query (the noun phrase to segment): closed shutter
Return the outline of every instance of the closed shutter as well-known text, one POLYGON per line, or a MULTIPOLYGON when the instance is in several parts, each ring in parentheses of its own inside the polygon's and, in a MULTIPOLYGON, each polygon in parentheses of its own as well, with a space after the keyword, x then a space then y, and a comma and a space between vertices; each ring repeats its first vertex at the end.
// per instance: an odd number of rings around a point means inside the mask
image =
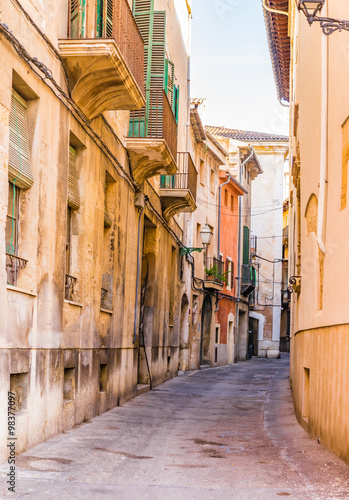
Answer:
MULTIPOLYGON (((162 137, 162 119, 163 97, 165 66, 165 41, 166 13, 163 11, 154 11, 154 0, 134 0, 134 16, 138 27, 144 40, 145 48, 145 75, 146 101, 145 115, 148 119, 144 127, 144 132, 146 136, 162 137)), ((142 130, 142 124, 140 123, 140 130, 142 130)))
POLYGON ((14 90, 12 94, 11 107, 9 121, 9 158, 8 175, 9 181, 13 183, 18 187, 24 189, 30 188, 34 184, 34 179, 31 166, 31 162, 29 146, 27 115, 27 104, 14 90))
POLYGON ((77 183, 76 157, 76 150, 70 146, 69 149, 69 160, 68 183, 68 206, 74 210, 78 210, 80 206, 80 202, 78 194, 77 183))
POLYGON ((248 265, 249 263, 249 228, 245 226, 244 225, 243 232, 243 263, 244 265, 248 265))
POLYGON ((70 0, 70 17, 69 34, 70 38, 84 38, 85 34, 85 29, 86 7, 86 0, 70 0))
POLYGON ((175 71, 175 67, 173 62, 167 59, 165 61, 165 90, 172 108, 174 109, 174 87, 175 71))
POLYGON ((174 98, 173 109, 176 120, 176 122, 178 122, 179 108, 179 86, 175 85, 174 88, 174 98))
POLYGON ((108 214, 107 201, 107 182, 105 185, 104 210, 104 227, 106 228, 110 228, 112 225, 112 220, 108 214))

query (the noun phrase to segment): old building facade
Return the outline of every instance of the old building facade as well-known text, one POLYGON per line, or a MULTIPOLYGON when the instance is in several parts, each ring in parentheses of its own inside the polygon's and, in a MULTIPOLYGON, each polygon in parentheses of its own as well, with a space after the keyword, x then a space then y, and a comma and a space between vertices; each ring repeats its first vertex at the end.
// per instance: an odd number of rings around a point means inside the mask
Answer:
MULTIPOLYGON (((291 376, 296 414, 301 425, 344 460, 349 461, 348 418, 349 413, 348 402, 349 380, 347 367, 348 351, 348 310, 346 304, 348 289, 345 260, 348 252, 347 228, 348 224, 347 184, 348 170, 348 130, 349 99, 347 89, 348 71, 347 47, 349 40, 349 33, 345 31, 326 35, 316 21, 310 27, 303 12, 299 12, 295 1, 281 1, 272 3, 289 14, 265 13, 279 99, 290 103, 290 161, 289 268, 289 276, 293 290, 291 302, 291 376)), ((326 1, 319 15, 336 19, 348 19, 348 5, 344 0, 334 2, 326 1)))
MULTIPOLYGON (((170 0, 99 2, 59 2, 48 5, 28 0, 21 2, 1 2, 0 150, 1 154, 0 271, 1 319, 0 350, 1 390, 0 440, 5 443, 7 392, 16 393, 18 453, 133 397, 138 389, 157 384, 177 374, 179 360, 179 339, 182 277, 179 250, 183 245, 183 230, 178 212, 195 210, 195 188, 189 189, 187 124, 189 120, 188 67, 190 36, 190 4, 170 0), (169 185, 165 179, 174 175, 169 185)), ((191 169, 190 183, 196 185, 196 170, 191 169)), ((6 459, 6 447, 1 446, 1 459, 6 459)))

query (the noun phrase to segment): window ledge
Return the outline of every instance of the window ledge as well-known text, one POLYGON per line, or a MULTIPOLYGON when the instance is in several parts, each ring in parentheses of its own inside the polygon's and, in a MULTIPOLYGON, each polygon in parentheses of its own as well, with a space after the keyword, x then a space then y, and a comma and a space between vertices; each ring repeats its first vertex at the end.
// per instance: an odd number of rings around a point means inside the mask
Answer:
POLYGON ((12 290, 12 291, 28 295, 35 297, 37 296, 37 294, 31 290, 23 289, 22 288, 11 285, 7 284, 9 285, 6 285, 7 290, 12 290))
POLYGON ((226 286, 226 289, 227 291, 231 291, 231 287, 230 286, 226 286))
POLYGON ((113 314, 113 310, 103 309, 105 308, 100 308, 100 311, 104 313, 112 315, 113 314))
POLYGON ((70 304, 70 305, 82 308, 83 306, 84 305, 78 302, 67 300, 65 298, 64 302, 70 304))

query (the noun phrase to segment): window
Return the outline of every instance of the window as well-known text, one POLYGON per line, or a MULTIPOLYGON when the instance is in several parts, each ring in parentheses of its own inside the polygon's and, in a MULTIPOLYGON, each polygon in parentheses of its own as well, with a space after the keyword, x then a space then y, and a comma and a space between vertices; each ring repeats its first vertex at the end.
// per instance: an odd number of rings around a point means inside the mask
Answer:
POLYGON ((210 184, 211 192, 214 193, 215 191, 215 171, 212 169, 211 168, 210 175, 210 184))
POLYGON ((106 364, 100 364, 99 377, 99 392, 107 392, 108 372, 108 365, 106 364))
POLYGON ((6 224, 6 261, 7 283, 14 286, 17 286, 19 274, 20 270, 26 267, 27 261, 19 256, 19 245, 20 191, 28 189, 33 185, 34 179, 31 166, 31 159, 29 145, 27 107, 27 103, 18 93, 13 90, 12 93, 11 106, 9 120, 9 152, 8 175, 9 184, 8 187, 8 200, 6 224))
POLYGON ((200 168, 199 173, 200 171, 200 183, 203 185, 205 185, 205 163, 201 158, 200 161, 200 168))
POLYGON ((75 368, 65 368, 64 370, 63 391, 63 396, 64 402, 67 402, 75 399, 75 385, 76 387, 75 378, 75 368))
POLYGON ((229 194, 228 190, 225 190, 225 206, 228 207, 228 200, 229 194))
POLYGON ((114 7, 114 0, 97 0, 97 37, 102 37, 104 38, 113 37, 113 29, 114 7))
POLYGON ((233 263, 231 258, 227 256, 226 265, 227 277, 226 275, 227 282, 226 286, 228 290, 229 290, 233 289, 234 285, 234 263, 233 263))
POLYGON ((231 197, 231 210, 234 211, 234 198, 232 194, 231 197))
POLYGON ((27 404, 29 388, 29 378, 28 373, 17 373, 10 375, 10 392, 14 394, 15 402, 15 408, 14 408, 16 412, 25 411, 27 408, 27 404))
POLYGON ((250 248, 249 233, 249 228, 246 226, 244 226, 243 231, 243 265, 249 265, 249 252, 250 248))
POLYGON ((70 0, 70 12, 69 21, 68 34, 70 38, 84 38, 85 34, 86 5, 86 0, 70 0))
POLYGON ((202 247, 201 236, 200 231, 201 233, 201 225, 199 224, 197 224, 196 239, 196 247, 200 248, 202 247))

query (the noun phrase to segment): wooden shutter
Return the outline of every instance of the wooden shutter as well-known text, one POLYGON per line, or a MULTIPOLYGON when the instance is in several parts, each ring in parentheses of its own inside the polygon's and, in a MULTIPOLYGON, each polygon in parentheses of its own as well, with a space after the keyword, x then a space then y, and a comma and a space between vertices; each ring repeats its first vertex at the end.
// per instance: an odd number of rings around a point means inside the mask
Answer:
POLYGON ((244 225, 243 232, 243 263, 244 265, 248 265, 249 263, 249 228, 245 226, 244 225))
POLYGON ((163 11, 154 11, 154 0, 134 0, 134 16, 145 43, 145 84, 147 101, 145 111, 145 115, 148 119, 144 129, 145 135, 157 137, 161 137, 162 133, 162 119, 163 97, 165 66, 165 41, 166 13, 163 11))
POLYGON ((31 166, 31 162, 29 146, 27 115, 27 106, 25 101, 13 90, 12 97, 9 121, 9 158, 8 175, 9 181, 13 183, 18 187, 24 189, 30 188, 34 184, 34 179, 31 166))
POLYGON ((174 89, 175 71, 175 67, 173 62, 166 58, 165 63, 165 90, 172 108, 174 109, 174 89))
POLYGON ((106 228, 110 228, 112 225, 112 220, 108 214, 107 201, 107 182, 105 185, 105 189, 104 208, 104 227, 106 228))
POLYGON ((174 98, 173 109, 176 120, 178 123, 179 107, 179 86, 175 85, 174 88, 174 98))
POLYGON ((70 146, 69 149, 69 160, 68 183, 68 206, 74 210, 78 210, 80 206, 79 195, 78 197, 77 181, 76 158, 76 150, 70 146))
POLYGON ((70 13, 69 34, 70 38, 84 38, 85 34, 85 29, 86 7, 86 0, 70 0, 70 13))
POLYGON ((114 10, 114 0, 105 0, 106 5, 105 10, 105 16, 104 27, 105 37, 109 37, 107 38, 113 37, 113 30, 114 10))

